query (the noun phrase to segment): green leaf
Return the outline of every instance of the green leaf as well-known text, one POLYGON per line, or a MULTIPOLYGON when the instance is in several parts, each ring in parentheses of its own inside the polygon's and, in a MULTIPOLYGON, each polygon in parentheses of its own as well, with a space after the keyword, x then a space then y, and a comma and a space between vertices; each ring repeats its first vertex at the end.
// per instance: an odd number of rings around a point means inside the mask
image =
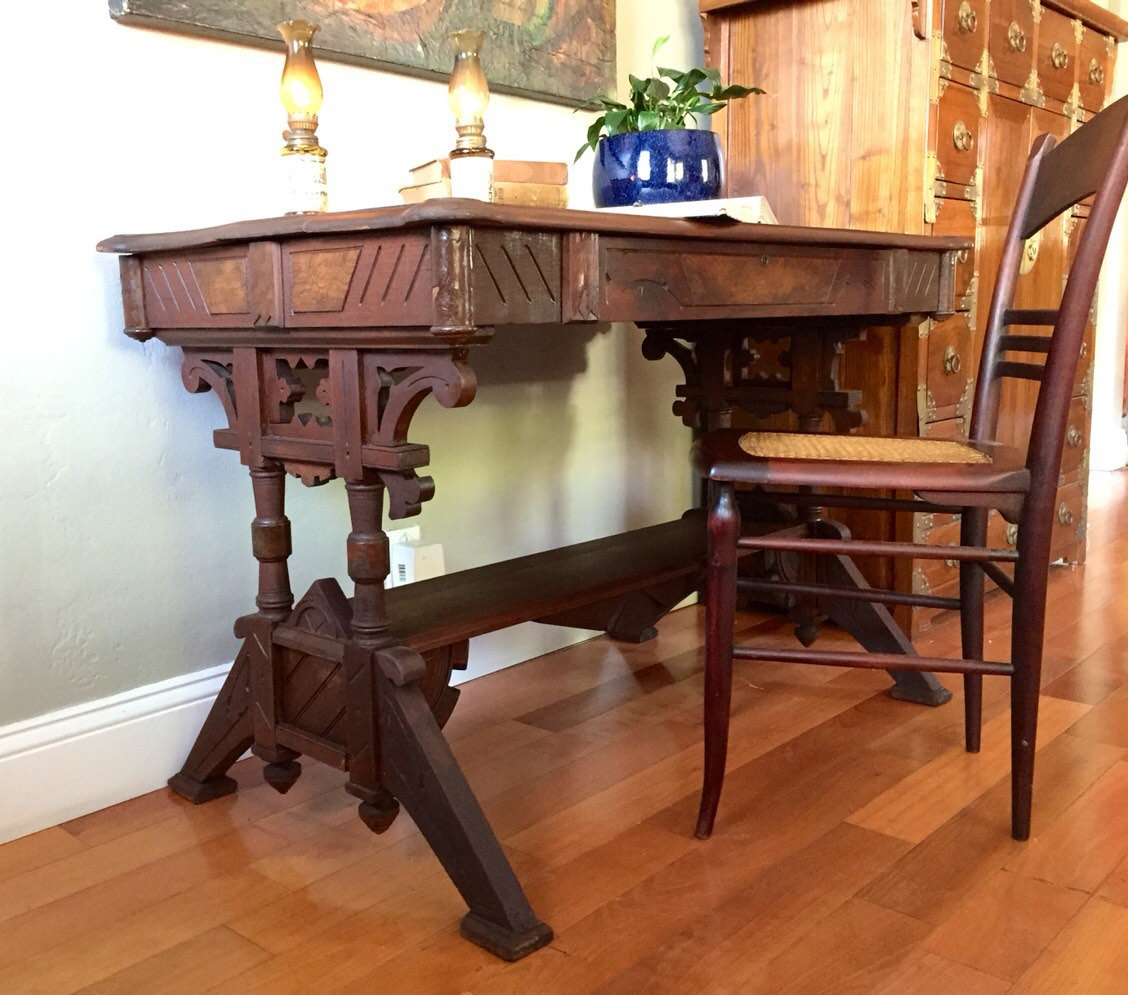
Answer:
POLYGON ((600 117, 592 123, 587 132, 587 140, 593 149, 598 142, 605 124, 605 117, 600 117))
POLYGON ((711 115, 725 108, 726 104, 723 102, 713 102, 708 101, 693 108, 693 114, 711 115))
POLYGON ((663 67, 658 67, 657 71, 661 77, 667 78, 677 83, 684 77, 685 73, 681 71, 663 67))
POLYGON ((719 69, 712 67, 707 67, 702 71, 704 77, 719 85, 721 81, 721 74, 719 69))
POLYGON ((669 35, 657 38, 652 49, 652 57, 656 55, 660 49, 668 43, 670 39, 669 35))
POLYGON ((617 134, 629 129, 622 127, 632 112, 625 107, 619 110, 609 111, 605 116, 605 122, 607 129, 610 134, 617 134))
POLYGON ((670 87, 662 80, 657 78, 653 78, 648 81, 648 85, 646 91, 646 95, 649 100, 655 102, 659 102, 668 98, 671 92, 670 87))
POLYGON ((573 161, 575 163, 579 162, 584 155, 591 147, 586 141, 578 150, 573 161))
POLYGON ((642 110, 638 116, 638 123, 639 131, 648 131, 657 130, 660 126, 660 116, 656 111, 648 110, 642 110))
POLYGON ((637 94, 645 92, 650 81, 642 79, 632 74, 629 74, 628 79, 631 87, 632 93, 637 94))
POLYGON ((710 95, 713 100, 728 100, 740 98, 753 94, 761 94, 765 92, 761 89, 756 87, 749 87, 738 85, 732 85, 722 88, 718 87, 714 89, 710 95))

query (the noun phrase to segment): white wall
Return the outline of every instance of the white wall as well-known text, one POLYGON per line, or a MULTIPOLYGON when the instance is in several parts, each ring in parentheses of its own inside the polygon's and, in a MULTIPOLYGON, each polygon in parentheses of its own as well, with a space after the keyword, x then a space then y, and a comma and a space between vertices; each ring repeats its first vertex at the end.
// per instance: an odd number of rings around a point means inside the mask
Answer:
MULTIPOLYGON (((1098 297, 1092 402, 1090 465, 1094 471, 1122 469, 1128 461, 1128 441, 1122 423, 1126 337, 1128 326, 1128 242, 1128 208, 1122 207, 1111 237, 1101 279, 1098 297)), ((1128 52, 1122 46, 1118 55, 1111 97, 1115 99, 1128 93, 1128 52)), ((1128 0, 1100 3, 1123 17, 1128 16, 1128 0)))
MULTIPOLYGON (((5 349, 8 378, 0 516, 0 725, 230 661, 236 648, 229 622, 254 606, 255 570, 249 543, 250 487, 236 455, 211 449, 210 433, 222 420, 215 397, 187 395, 179 385, 179 351, 123 337, 116 259, 94 254, 96 240, 116 232, 176 229, 276 213, 272 186, 283 119, 277 99, 278 54, 113 24, 101 0, 14 5, 3 92, 19 96, 10 116, 6 218, 5 349)), ((452 571, 677 516, 689 501, 685 432, 670 414, 675 366, 641 361, 635 329, 593 332, 507 329, 477 355, 481 391, 469 409, 451 412, 426 404, 416 419, 412 439, 430 444, 437 494, 420 519, 427 540, 443 542, 452 571)), ((322 62, 326 100, 319 133, 326 146, 334 210, 392 203, 409 167, 446 151, 452 138, 443 85, 322 62)), ((311 491, 292 481, 288 509, 294 524, 293 588, 299 596, 317 576, 345 576, 346 511, 340 484, 311 491)), ((586 117, 535 101, 496 97, 486 122, 491 143, 501 157, 570 160, 586 129, 586 117)), ((698 62, 700 37, 694 0, 620 0, 620 71, 646 69, 654 36, 673 33, 664 62, 698 62)), ((587 634, 529 625, 475 643, 473 673, 518 661, 587 634)), ((574 203, 588 201, 589 164, 574 171, 574 203)))

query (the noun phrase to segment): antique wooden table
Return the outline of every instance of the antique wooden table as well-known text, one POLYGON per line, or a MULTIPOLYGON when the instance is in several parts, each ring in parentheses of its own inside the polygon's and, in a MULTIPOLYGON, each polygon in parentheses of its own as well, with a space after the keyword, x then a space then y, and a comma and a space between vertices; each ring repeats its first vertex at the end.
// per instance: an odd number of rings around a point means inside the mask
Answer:
MULTIPOLYGON (((470 404, 476 387, 471 357, 498 325, 633 322, 645 330, 642 352, 650 360, 672 355, 685 373, 673 410, 697 431, 727 425, 733 408, 795 412, 811 427, 827 412, 841 431, 857 423, 858 396, 836 384, 835 346, 869 324, 908 325, 951 309, 957 239, 642 218, 572 211, 523 209, 448 199, 409 207, 253 221, 191 232, 113 237, 98 248, 120 254, 126 334, 183 348, 182 380, 189 392, 214 391, 228 422, 214 434, 216 446, 237 451, 250 473, 254 495, 253 553, 259 564, 257 611, 235 623, 242 644, 233 668, 172 789, 196 803, 236 790, 226 771, 248 748, 265 761, 264 778, 281 792, 295 783, 303 754, 344 770, 364 822, 381 833, 404 804, 469 906, 462 934, 500 956, 515 960, 549 942, 552 930, 535 916, 440 731, 459 693, 449 685, 452 670, 465 666, 469 638, 526 620, 585 627, 635 642, 653 635, 655 621, 699 585, 705 546, 701 514, 621 535, 385 591, 389 552, 383 517, 414 516, 432 495, 427 446, 407 441, 413 413, 429 394, 450 409, 470 404), (290 525, 283 511, 286 472, 310 485, 344 479, 352 523, 346 551, 352 599, 331 579, 317 581, 295 606, 289 583, 290 525), (745 375, 753 343, 790 339, 788 374, 771 380, 745 375)), ((820 608, 872 650, 911 654, 914 650, 883 607, 836 601, 820 608)), ((897 672, 893 694, 936 705, 950 697, 929 674, 897 672)), ((842 560, 838 583, 866 583, 848 560, 842 560)))

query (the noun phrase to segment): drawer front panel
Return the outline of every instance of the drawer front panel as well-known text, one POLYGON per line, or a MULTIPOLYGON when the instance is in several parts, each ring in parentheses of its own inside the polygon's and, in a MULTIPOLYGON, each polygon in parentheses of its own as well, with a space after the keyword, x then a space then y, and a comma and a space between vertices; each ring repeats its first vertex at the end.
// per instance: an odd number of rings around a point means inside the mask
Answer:
POLYGON ((870 252, 860 253, 812 247, 757 247, 686 242, 625 240, 604 236, 600 240, 601 320, 652 321, 751 315, 785 315, 816 310, 822 313, 890 313, 898 307, 903 286, 911 284, 920 297, 909 310, 922 309, 924 300, 939 301, 941 254, 886 255, 870 252), (914 266, 920 266, 910 282, 904 272, 914 266))
POLYGON ((1072 401, 1067 426, 1065 443, 1063 447, 1061 470, 1062 477, 1066 479, 1076 475, 1087 461, 1086 456, 1088 451, 1090 432, 1090 416, 1087 398, 1076 397, 1072 401))
POLYGON ((1076 481, 1060 488, 1057 494, 1052 531, 1051 548, 1051 559, 1065 558, 1070 561, 1078 559, 1080 555, 1078 547, 1083 544, 1085 535, 1085 493, 1082 481, 1076 481))
POLYGON ((977 222, 974 203, 964 200, 944 198, 936 201, 937 208, 936 221, 933 226, 933 234, 943 236, 955 236, 967 238, 973 243, 973 247, 959 253, 956 258, 955 277, 956 308, 962 310, 973 309, 977 286, 977 258, 975 245, 977 230, 977 222))
POLYGON ((1035 28, 1033 11, 1030 0, 990 0, 990 15, 989 51, 997 78, 1019 87, 1024 87, 1028 80, 1034 67, 1034 56, 1035 28))
POLYGON ((965 185, 972 183, 975 177, 979 145, 980 115, 975 92, 967 87, 953 83, 948 85, 939 101, 937 120, 936 153, 942 179, 950 184, 965 185))
POLYGON ((1097 112, 1104 106, 1109 93, 1112 80, 1113 61, 1115 49, 1110 46, 1110 39, 1094 30, 1086 29, 1081 39, 1077 70, 1077 80, 1081 96, 1082 106, 1091 113, 1097 112))
POLYGON ((1038 41, 1036 67, 1042 89, 1047 99, 1062 102, 1069 100, 1077 74, 1078 56, 1078 47, 1073 21, 1063 14, 1044 7, 1038 29, 1038 41))
POLYGON ((974 358, 972 354, 972 335, 965 314, 956 314, 951 318, 933 325, 929 333, 923 383, 924 391, 921 423, 967 416, 970 411, 974 358))
POLYGON ((989 0, 943 0, 942 25, 942 34, 947 54, 953 64, 972 70, 977 68, 985 51, 989 14, 989 0))

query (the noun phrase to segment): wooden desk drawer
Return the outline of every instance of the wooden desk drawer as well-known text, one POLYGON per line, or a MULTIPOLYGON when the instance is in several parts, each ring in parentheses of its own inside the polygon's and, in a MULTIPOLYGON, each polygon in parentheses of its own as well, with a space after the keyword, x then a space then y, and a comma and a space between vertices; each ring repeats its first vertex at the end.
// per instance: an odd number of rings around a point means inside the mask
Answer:
POLYGON ((979 65, 985 50, 990 6, 988 0, 944 0, 941 18, 941 30, 947 54, 953 64, 974 71, 979 65))
POLYGON ((967 185, 974 182, 978 156, 980 115, 975 92, 969 88, 950 82, 939 101, 935 147, 941 178, 949 184, 967 185))
POLYGON ((1107 99, 1112 80, 1113 61, 1115 49, 1111 39, 1092 29, 1086 29, 1081 40, 1077 70, 1077 80, 1080 90, 1082 106, 1088 111, 1095 113, 1103 107, 1107 99))
POLYGON ((1044 7, 1039 25, 1037 52, 1035 65, 1043 92, 1048 99, 1063 102, 1069 100, 1077 73, 1077 57, 1078 47, 1073 21, 1061 13, 1044 7))
POLYGON ((956 307, 961 310, 973 308, 977 285, 977 266, 976 247, 977 221, 974 202, 949 198, 938 198, 936 219, 932 231, 934 235, 963 237, 972 241, 973 247, 958 254, 955 271, 955 287, 956 307))
POLYGON ((964 416, 969 413, 972 393, 972 379, 975 365, 972 353, 972 335, 966 316, 957 314, 947 320, 934 324, 929 333, 922 386, 924 395, 920 400, 920 414, 922 423, 964 416))
POLYGON ((1077 473, 1085 462, 1089 444, 1090 428, 1090 416, 1087 398, 1078 397, 1073 399, 1067 424, 1066 437, 1062 455, 1061 472, 1062 477, 1066 478, 1077 473))
POLYGON ((1085 532, 1085 490, 1081 481, 1076 481, 1060 488, 1057 494, 1051 540, 1051 560, 1065 558, 1070 561, 1075 561, 1079 556, 1077 547, 1084 542, 1085 532))
POLYGON ((1025 86, 1034 67, 1034 56, 1035 26, 1032 6, 1029 0, 991 0, 988 48, 997 79, 1021 87, 1025 86))

